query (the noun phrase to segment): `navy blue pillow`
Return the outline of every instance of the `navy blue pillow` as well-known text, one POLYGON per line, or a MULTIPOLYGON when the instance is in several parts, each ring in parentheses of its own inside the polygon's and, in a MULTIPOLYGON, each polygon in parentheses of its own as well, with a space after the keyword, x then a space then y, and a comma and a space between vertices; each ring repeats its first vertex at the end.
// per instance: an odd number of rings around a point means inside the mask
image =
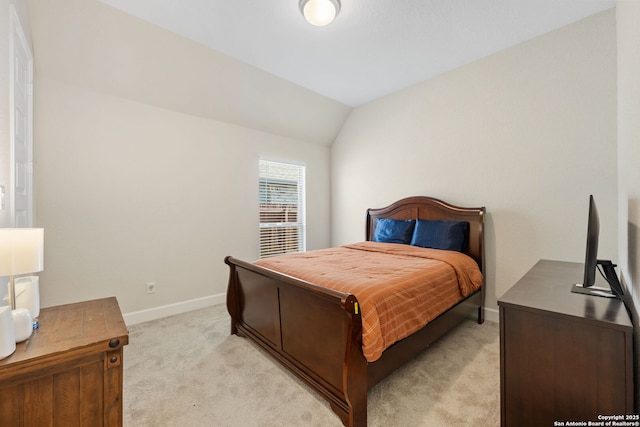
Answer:
POLYGON ((372 240, 375 242, 395 243, 408 244, 411 240, 413 233, 415 224, 415 220, 398 220, 383 218, 378 218, 375 225, 374 234, 372 240))
POLYGON ((411 241, 411 245, 430 248, 459 251, 461 252, 466 248, 469 225, 467 222, 455 221, 433 220, 417 220, 411 241))

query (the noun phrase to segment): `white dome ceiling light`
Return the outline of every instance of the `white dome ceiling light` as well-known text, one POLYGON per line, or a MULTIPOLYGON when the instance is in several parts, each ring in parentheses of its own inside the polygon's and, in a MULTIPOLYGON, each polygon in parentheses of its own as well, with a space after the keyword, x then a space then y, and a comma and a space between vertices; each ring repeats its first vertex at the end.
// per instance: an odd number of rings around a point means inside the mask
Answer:
POLYGON ((306 20, 311 24, 315 26, 324 26, 330 24, 337 15, 341 8, 340 0, 300 0, 299 6, 302 13, 306 20))

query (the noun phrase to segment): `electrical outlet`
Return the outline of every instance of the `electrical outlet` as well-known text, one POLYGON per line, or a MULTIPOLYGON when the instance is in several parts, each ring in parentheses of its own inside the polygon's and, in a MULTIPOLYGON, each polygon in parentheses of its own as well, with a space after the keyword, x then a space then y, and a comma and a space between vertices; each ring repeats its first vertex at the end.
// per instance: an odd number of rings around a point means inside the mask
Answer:
POLYGON ((147 289, 147 293, 155 293, 156 289, 156 283, 154 282, 148 282, 146 285, 147 289))

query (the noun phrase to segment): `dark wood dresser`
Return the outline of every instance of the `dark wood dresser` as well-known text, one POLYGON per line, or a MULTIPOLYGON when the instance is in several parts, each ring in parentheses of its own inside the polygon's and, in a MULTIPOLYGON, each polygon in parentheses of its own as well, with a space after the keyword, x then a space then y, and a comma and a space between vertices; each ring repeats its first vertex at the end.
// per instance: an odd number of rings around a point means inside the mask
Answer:
POLYGON ((39 318, 40 326, 27 341, 18 344, 15 353, 0 361, 0 426, 122 426, 123 347, 128 343, 128 333, 116 297, 108 298, 42 309, 39 318))
MULTIPOLYGON (((563 425, 567 422, 600 422, 605 415, 629 415, 634 413, 633 329, 630 317, 621 300, 571 293, 572 284, 582 282, 583 264, 540 260, 532 269, 498 300, 500 316, 501 380, 501 426, 546 426, 563 425)), ((606 286, 604 282, 596 285, 606 286)))

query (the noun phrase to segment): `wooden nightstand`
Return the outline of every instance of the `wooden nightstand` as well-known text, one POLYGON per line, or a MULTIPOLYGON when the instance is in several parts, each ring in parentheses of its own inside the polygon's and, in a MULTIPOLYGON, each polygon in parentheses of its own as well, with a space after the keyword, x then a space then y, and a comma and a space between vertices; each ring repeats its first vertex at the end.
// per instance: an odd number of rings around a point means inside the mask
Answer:
POLYGON ((116 297, 102 299, 42 309, 39 318, 40 326, 27 341, 18 344, 15 353, 0 362, 0 426, 122 426, 123 346, 128 344, 128 333, 116 297))

